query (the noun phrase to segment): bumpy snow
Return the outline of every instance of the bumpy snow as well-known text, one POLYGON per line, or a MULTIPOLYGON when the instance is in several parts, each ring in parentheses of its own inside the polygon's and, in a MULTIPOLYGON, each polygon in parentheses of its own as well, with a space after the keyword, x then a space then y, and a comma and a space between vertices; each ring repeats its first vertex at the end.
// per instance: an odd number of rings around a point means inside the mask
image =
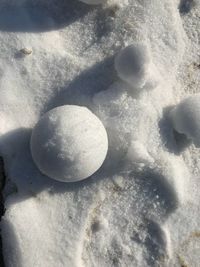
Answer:
POLYGON ((108 142, 106 130, 98 118, 90 111, 87 108, 73 105, 66 105, 56 108, 55 108, 44 115, 37 124, 34 129, 31 138, 31 150, 34 161, 42 173, 56 180, 67 182, 70 182, 82 180, 90 176, 100 168, 106 156, 108 148, 108 142))
MULTIPOLYGON (((197 115, 198 107, 197 101, 191 100, 182 108, 182 100, 194 94, 196 100, 200 89, 199 61, 200 49, 199 44, 200 34, 199 5, 198 1, 170 0, 110 0, 101 5, 89 5, 77 0, 1 0, 0 6, 0 153, 5 162, 6 184, 4 189, 5 213, 1 220, 1 230, 4 258, 6 267, 148 267, 155 267, 199 266, 200 259, 199 248, 200 242, 199 235, 200 227, 199 212, 200 164, 199 149, 174 130, 185 133, 196 144, 198 135, 196 131, 199 127, 197 115), (31 134, 38 121, 49 111, 64 105, 86 106, 104 124, 108 137, 108 152, 102 167, 88 179, 74 183, 63 183, 50 178, 39 170, 33 160, 30 149, 31 134), (128 57, 122 57, 129 47, 128 57), (186 116, 191 114, 191 120, 186 116), (171 122, 176 116, 175 123, 171 122), (180 114, 181 109, 185 115, 180 114)), ((87 124, 83 123, 76 138, 80 137, 76 151, 82 151, 79 141, 84 137, 83 129, 87 124)), ((88 166, 93 167, 99 159, 98 146, 88 166)), ((58 173, 58 166, 54 163, 47 166, 58 173)), ((64 142, 63 135, 55 140, 60 144, 64 142)), ((48 138, 50 132, 46 127, 42 127, 48 138)), ((97 138, 101 132, 96 132, 91 138, 97 138)), ((73 123, 74 117, 70 117, 69 121, 73 123)), ((78 163, 79 172, 83 171, 78 163)))
POLYGON ((200 147, 200 116, 199 118, 200 112, 200 94, 195 94, 195 95, 188 97, 182 101, 174 108, 173 109, 170 114, 174 128, 177 132, 184 134, 190 139, 192 140, 197 147, 200 147))

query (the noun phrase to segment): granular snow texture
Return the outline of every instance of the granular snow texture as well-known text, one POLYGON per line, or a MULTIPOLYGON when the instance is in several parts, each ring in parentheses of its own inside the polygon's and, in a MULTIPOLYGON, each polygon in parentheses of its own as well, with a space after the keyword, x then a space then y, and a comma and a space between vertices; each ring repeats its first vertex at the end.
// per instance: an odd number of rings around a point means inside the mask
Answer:
POLYGON ((153 0, 149 1, 133 0, 111 0, 103 5, 89 5, 77 0, 1 0, 0 8, 0 153, 5 163, 6 185, 3 191, 6 211, 1 222, 1 231, 3 243, 3 253, 6 267, 82 267, 115 267, 194 266, 199 266, 200 229, 199 210, 200 162, 199 155, 200 151, 181 134, 174 131, 170 115, 171 109, 187 96, 199 93, 200 85, 199 63, 200 53, 199 41, 200 37, 200 8, 197 0, 192 4, 185 0, 153 0), (44 113, 56 107, 69 104, 88 107, 102 122, 108 134, 109 145, 106 160, 98 172, 88 179, 76 183, 64 184, 42 175, 34 163, 30 153, 30 141, 31 131, 44 113), (152 67, 148 77, 159 78, 149 91, 148 84, 141 90, 132 90, 132 85, 121 80, 115 68, 114 59, 124 48, 135 43, 139 43, 148 49, 152 67))

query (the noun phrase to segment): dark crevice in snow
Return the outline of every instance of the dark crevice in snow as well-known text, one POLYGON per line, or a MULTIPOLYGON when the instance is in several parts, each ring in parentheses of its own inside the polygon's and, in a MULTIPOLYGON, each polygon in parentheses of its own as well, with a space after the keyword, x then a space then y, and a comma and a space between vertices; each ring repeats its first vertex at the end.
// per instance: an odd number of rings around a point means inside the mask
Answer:
POLYGON ((179 6, 179 11, 181 14, 185 14, 189 13, 193 6, 194 6, 195 2, 194 0, 181 0, 179 6))
MULTIPOLYGON (((2 157, 0 157, 0 221, 2 216, 3 216, 5 212, 4 205, 4 201, 2 192, 5 185, 6 178, 4 166, 4 162, 2 157)), ((0 266, 3 267, 5 266, 4 263, 2 247, 2 239, 0 234, 0 266)))

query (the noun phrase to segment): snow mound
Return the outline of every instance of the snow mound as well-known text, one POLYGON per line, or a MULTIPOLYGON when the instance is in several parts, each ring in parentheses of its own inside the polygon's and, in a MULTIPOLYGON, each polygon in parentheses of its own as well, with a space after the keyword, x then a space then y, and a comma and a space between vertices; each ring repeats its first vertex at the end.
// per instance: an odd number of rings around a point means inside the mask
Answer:
POLYGON ((126 157, 126 159, 132 163, 141 163, 146 164, 154 162, 154 160, 149 154, 144 145, 138 141, 132 141, 130 147, 129 145, 128 151, 126 157))
POLYGON ((146 46, 142 44, 138 43, 130 45, 129 45, 119 52, 115 59, 115 68, 117 72, 119 77, 124 81, 128 83, 132 88, 140 90, 143 89, 153 89, 157 84, 158 83, 155 77, 156 76, 158 76, 158 72, 155 76, 156 71, 157 72, 152 62, 151 61, 149 53, 146 46))
POLYGON ((200 110, 200 94, 195 94, 195 95, 188 97, 182 101, 174 108, 171 110, 170 115, 173 125, 174 129, 178 132, 185 135, 194 142, 195 146, 200 147, 200 120, 199 116, 200 110))
POLYGON ((32 156, 37 166, 42 173, 56 180, 67 182, 71 182, 84 179, 90 176, 100 168, 106 156, 108 147, 108 142, 106 130, 100 120, 90 111, 87 108, 73 105, 66 105, 54 109, 45 114, 36 125, 33 131, 31 139, 31 148, 32 156))

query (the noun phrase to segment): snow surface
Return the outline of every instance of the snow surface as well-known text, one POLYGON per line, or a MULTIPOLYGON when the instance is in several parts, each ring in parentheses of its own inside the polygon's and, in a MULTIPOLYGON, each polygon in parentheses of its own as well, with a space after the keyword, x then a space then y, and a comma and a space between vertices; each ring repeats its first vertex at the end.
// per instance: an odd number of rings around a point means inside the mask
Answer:
POLYGON ((6 212, 1 221, 1 229, 3 241, 3 250, 6 267, 66 267, 132 266, 137 267, 168 266, 173 267, 181 265, 198 266, 200 261, 199 254, 200 239, 199 202, 200 170, 199 149, 187 142, 183 136, 174 132, 169 115, 170 110, 185 97, 199 92, 200 20, 199 2, 188 8, 184 1, 172 0, 154 0, 148 1, 134 0, 113 0, 103 5, 92 6, 75 0, 62 1, 50 0, 1 0, 0 5, 0 122, 0 154, 4 158, 7 178, 4 194, 6 212), (43 114, 55 107, 68 104, 88 107, 103 123, 108 134, 109 145, 107 157, 99 171, 86 180, 75 183, 62 183, 43 176, 33 162, 30 151, 30 143, 31 131, 43 114), (115 69, 114 58, 126 47, 136 43, 143 43, 148 50, 151 62, 155 68, 153 72, 160 82, 151 90, 135 90, 120 79, 115 69), (23 53, 22 49, 32 50, 30 54, 23 53))
POLYGON ((66 182, 72 182, 82 180, 89 177, 100 168, 106 156, 108 148, 108 142, 106 130, 101 122, 91 111, 84 107, 72 105, 66 105, 52 109, 41 118, 32 131, 31 140, 31 154, 37 166, 42 173, 56 180, 66 182))

